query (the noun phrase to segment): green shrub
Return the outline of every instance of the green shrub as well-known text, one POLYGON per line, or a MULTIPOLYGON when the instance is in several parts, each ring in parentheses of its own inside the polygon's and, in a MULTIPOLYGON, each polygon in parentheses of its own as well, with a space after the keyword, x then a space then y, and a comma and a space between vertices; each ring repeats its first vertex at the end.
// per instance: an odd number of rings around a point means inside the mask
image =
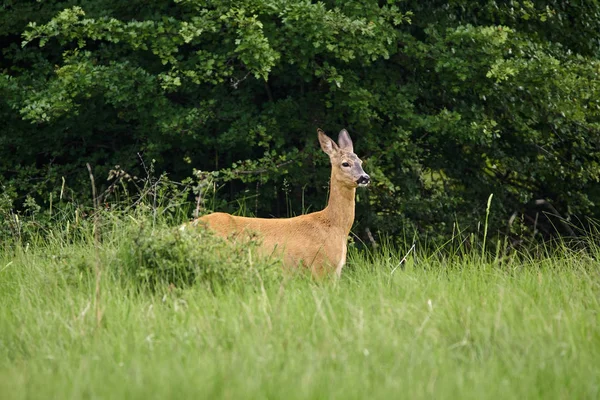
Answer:
POLYGON ((202 228, 194 228, 187 225, 185 229, 169 227, 150 228, 150 223, 142 222, 132 226, 127 237, 121 244, 118 258, 121 271, 152 289, 160 285, 180 287, 200 283, 205 284, 212 289, 226 285, 245 284, 253 285, 281 278, 281 267, 278 259, 266 259, 259 256, 257 251, 258 241, 254 237, 237 244, 230 243, 202 228))

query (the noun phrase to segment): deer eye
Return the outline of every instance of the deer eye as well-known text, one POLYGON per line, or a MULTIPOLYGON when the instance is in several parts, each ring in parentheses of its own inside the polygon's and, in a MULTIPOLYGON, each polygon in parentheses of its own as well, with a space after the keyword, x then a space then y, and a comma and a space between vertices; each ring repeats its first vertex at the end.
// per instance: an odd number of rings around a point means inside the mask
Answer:
POLYGON ((342 165, 344 167, 350 167, 350 164, 347 162, 343 162, 342 165))

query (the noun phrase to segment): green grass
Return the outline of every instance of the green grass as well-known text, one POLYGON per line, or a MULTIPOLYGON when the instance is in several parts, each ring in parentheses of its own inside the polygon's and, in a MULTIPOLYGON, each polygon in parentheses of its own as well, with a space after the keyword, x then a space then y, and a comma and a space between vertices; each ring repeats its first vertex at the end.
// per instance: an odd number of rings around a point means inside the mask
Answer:
POLYGON ((121 259, 123 249, 131 246, 122 222, 104 236, 97 253, 90 237, 70 243, 62 237, 0 251, 0 395, 1 399, 172 398, 386 398, 448 398, 452 399, 511 398, 598 398, 600 394, 600 267, 590 255, 570 252, 537 260, 513 257, 501 264, 483 261, 479 254, 466 257, 426 257, 418 252, 392 273, 403 255, 390 252, 368 257, 353 252, 340 282, 318 282, 298 276, 220 284, 211 289, 202 284, 171 289, 165 284, 151 291, 132 275, 123 273, 123 263, 136 262, 121 259), (96 305, 94 268, 97 260, 102 269, 99 300, 96 305))

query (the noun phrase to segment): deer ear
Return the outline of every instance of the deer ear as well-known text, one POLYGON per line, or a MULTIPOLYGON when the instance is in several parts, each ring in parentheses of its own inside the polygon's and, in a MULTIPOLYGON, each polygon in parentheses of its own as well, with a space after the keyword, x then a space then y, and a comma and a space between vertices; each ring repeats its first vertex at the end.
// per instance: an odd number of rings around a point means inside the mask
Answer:
POLYGON ((337 144, 330 138, 320 129, 317 129, 320 144, 323 151, 330 156, 332 156, 339 148, 337 144))
POLYGON ((338 143, 340 148, 346 151, 353 152, 353 143, 348 133, 345 129, 342 129, 339 134, 338 139, 338 143))

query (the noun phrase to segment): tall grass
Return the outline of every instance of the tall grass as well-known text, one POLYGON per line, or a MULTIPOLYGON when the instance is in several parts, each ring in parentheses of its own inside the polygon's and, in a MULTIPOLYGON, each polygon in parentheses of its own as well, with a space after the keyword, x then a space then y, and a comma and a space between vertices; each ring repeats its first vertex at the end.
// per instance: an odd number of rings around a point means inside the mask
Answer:
POLYGON ((203 233, 181 236, 172 219, 157 217, 154 209, 147 212, 105 212, 100 219, 101 240, 95 253, 93 227, 56 226, 53 230, 4 247, 0 252, 0 395, 1 399, 58 398, 382 398, 598 398, 600 394, 600 282, 597 247, 579 252, 564 249, 550 257, 530 257, 524 254, 487 259, 478 250, 427 254, 417 248, 400 252, 385 244, 371 254, 352 250, 340 281, 315 281, 303 275, 282 274, 278 266, 255 258, 251 245, 229 251, 203 233), (103 271, 100 283, 93 270, 98 261, 103 271), (209 267, 217 270, 216 274, 205 273, 209 267), (96 297, 96 284, 100 284, 100 297, 96 297), (100 323, 94 308, 101 310, 100 323))
MULTIPOLYGON (((429 252, 419 241, 400 250, 383 240, 375 250, 359 252, 352 246, 341 280, 314 280, 303 274, 283 273, 276 260, 258 259, 254 240, 233 247, 202 231, 176 228, 206 197, 204 180, 196 186, 197 201, 190 207, 184 199, 193 186, 182 188, 162 177, 139 182, 139 194, 132 199, 125 185, 112 195, 121 200, 107 207, 96 199, 94 210, 63 201, 62 191, 48 216, 30 201, 28 218, 1 211, 9 209, 6 200, 0 203, 0 237, 13 236, 0 245, 0 399, 58 398, 412 398, 599 398, 600 392, 600 288, 599 249, 592 239, 578 252, 561 245, 528 253, 508 252, 504 243, 494 244, 486 229, 492 201, 489 197, 482 239, 457 233, 446 246, 429 252)), ((128 175, 116 170, 121 179, 128 175)))

